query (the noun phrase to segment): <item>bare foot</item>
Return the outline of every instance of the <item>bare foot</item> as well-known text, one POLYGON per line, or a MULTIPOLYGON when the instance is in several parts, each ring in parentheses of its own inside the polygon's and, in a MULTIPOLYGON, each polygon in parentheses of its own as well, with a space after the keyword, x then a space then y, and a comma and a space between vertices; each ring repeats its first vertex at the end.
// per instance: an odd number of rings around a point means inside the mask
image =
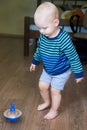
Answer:
POLYGON ((50 110, 47 114, 47 115, 44 116, 44 119, 51 120, 57 117, 58 115, 58 111, 54 111, 50 110))
POLYGON ((39 111, 40 111, 45 109, 49 107, 49 104, 45 103, 41 104, 37 107, 38 112, 39 111))

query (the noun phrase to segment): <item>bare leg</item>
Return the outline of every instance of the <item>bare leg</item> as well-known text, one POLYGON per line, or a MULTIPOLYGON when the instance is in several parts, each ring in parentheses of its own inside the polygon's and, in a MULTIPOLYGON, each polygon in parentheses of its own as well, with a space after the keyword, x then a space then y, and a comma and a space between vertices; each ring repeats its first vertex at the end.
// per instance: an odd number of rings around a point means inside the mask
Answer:
POLYGON ((44 116, 44 119, 48 119, 49 120, 50 119, 54 119, 57 115, 58 117, 58 109, 60 105, 61 99, 61 92, 60 91, 55 89, 56 88, 51 88, 51 92, 52 102, 50 110, 47 114, 47 115, 44 116))
POLYGON ((40 81, 39 83, 40 93, 44 102, 44 103, 39 105, 37 109, 37 110, 41 111, 39 110, 43 110, 50 106, 50 95, 49 90, 50 84, 45 82, 40 81))

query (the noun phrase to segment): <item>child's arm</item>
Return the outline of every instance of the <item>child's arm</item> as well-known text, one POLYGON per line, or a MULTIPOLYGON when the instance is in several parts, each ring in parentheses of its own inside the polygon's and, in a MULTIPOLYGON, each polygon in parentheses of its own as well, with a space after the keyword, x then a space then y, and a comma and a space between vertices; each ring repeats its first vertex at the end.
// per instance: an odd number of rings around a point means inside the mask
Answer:
POLYGON ((75 47, 73 44, 72 40, 70 36, 70 35, 67 34, 69 33, 64 32, 62 39, 61 46, 60 47, 63 52, 64 52, 68 59, 70 63, 70 66, 72 71, 75 75, 76 80, 77 84, 79 82, 84 78, 83 67, 80 61, 80 59, 75 47))

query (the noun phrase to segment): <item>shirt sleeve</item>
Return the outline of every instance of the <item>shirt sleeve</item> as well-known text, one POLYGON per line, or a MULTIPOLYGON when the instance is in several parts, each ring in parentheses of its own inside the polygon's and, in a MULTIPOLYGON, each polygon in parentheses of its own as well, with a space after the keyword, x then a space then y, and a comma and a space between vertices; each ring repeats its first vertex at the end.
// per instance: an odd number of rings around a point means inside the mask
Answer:
POLYGON ((40 37, 39 40, 37 42, 37 47, 35 52, 33 56, 32 63, 36 65, 39 65, 41 60, 40 53, 40 37))
POLYGON ((76 51, 75 46, 74 46, 71 38, 69 34, 66 32, 62 38, 61 46, 60 46, 62 51, 64 52, 68 59, 69 60, 72 71, 75 75, 75 78, 80 78, 84 76, 83 73, 83 69, 82 65, 80 61, 80 59, 77 52, 76 51))

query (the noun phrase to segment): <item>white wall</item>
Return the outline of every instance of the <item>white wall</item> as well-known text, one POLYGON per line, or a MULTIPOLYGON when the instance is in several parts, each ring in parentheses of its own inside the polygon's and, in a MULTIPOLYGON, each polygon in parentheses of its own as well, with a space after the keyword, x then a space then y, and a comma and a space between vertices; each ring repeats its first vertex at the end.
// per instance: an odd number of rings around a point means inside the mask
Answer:
POLYGON ((28 15, 29 16, 33 16, 34 12, 36 8, 36 2, 38 1, 34 0, 0 0, 0 33, 16 34, 23 34, 24 28, 24 16, 28 15))

